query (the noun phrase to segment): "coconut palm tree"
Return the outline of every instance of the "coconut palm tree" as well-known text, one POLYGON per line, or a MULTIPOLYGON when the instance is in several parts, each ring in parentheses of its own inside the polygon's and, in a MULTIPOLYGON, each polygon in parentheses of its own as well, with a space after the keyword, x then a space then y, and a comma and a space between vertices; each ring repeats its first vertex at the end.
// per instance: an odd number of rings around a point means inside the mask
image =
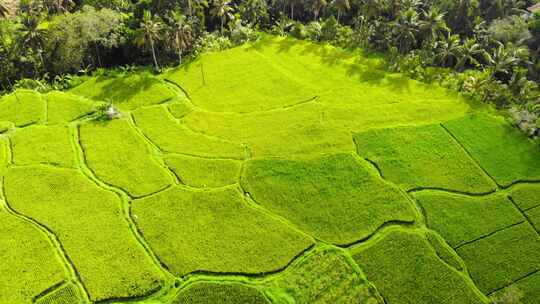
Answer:
POLYGON ((435 43, 434 51, 435 53, 435 62, 444 67, 454 67, 457 62, 458 57, 460 49, 460 39, 458 35, 451 35, 444 40, 440 40, 435 43))
MULTIPOLYGON (((35 14, 26 14, 22 16, 21 22, 22 26, 19 31, 21 38, 21 42, 24 47, 30 49, 39 55, 40 62, 43 69, 45 65, 43 57, 43 47, 45 38, 45 31, 39 28, 40 20, 35 14)), ((36 74, 38 69, 35 65, 36 74)))
POLYGON ((513 68, 528 60, 528 50, 523 47, 516 47, 510 43, 506 46, 499 42, 497 47, 492 54, 486 54, 487 61, 491 66, 492 74, 494 75, 498 73, 500 74, 509 75, 513 72, 513 68))
POLYGON ((406 52, 416 45, 417 41, 417 34, 419 31, 419 20, 417 12, 412 8, 410 8, 406 11, 393 23, 394 27, 394 35, 395 39, 398 43, 398 47, 400 52, 406 52))
POLYGON ((328 4, 326 0, 312 0, 310 7, 314 15, 314 20, 317 20, 322 9, 328 5, 326 4, 328 4))
POLYGON ((339 23, 341 15, 343 11, 347 11, 351 8, 349 0, 334 0, 330 3, 336 8, 338 12, 337 19, 338 23, 339 23))
POLYGON ((141 46, 148 47, 151 49, 155 68, 157 70, 159 70, 159 66, 157 60, 155 49, 155 42, 161 39, 161 32, 163 28, 163 24, 148 11, 144 11, 143 19, 137 32, 137 36, 136 43, 141 46))
POLYGON ((172 24, 170 28, 170 40, 173 46, 176 50, 178 56, 179 64, 183 63, 182 62, 182 54, 185 49, 189 48, 193 40, 192 31, 192 27, 185 16, 179 12, 172 12, 170 15, 170 19, 172 24))
POLYGON ((380 15, 380 13, 388 8, 388 4, 386 0, 361 0, 360 4, 360 8, 365 16, 369 19, 371 19, 376 16, 380 15))
POLYGON ((232 13, 233 9, 230 0, 214 0, 212 9, 211 9, 210 13, 215 17, 220 19, 221 23, 220 29, 223 34, 224 26, 226 19, 232 19, 233 17, 232 13))
POLYGON ((456 66, 457 70, 462 69, 467 65, 471 66, 476 67, 480 65, 478 58, 485 58, 488 54, 481 45, 477 42, 475 38, 467 38, 461 45, 458 49, 458 58, 456 66))
POLYGON ((446 13, 441 13, 437 7, 433 7, 428 11, 422 10, 422 19, 419 23, 419 27, 420 31, 423 35, 424 40, 428 43, 425 44, 430 44, 435 41, 446 35, 450 32, 450 29, 448 28, 444 19, 446 13))

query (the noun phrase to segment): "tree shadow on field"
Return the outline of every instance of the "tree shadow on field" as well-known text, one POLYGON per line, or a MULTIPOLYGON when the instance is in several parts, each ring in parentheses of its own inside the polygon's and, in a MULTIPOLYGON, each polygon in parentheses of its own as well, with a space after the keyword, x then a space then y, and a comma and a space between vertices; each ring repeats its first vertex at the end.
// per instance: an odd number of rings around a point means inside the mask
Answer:
POLYGON ((154 85, 162 83, 157 78, 147 73, 140 73, 138 74, 129 74, 118 76, 99 76, 96 80, 96 85, 102 88, 100 93, 94 96, 94 99, 107 101, 108 100, 117 103, 122 103, 128 101, 141 92, 148 89, 154 85), (98 85, 103 82, 106 83, 102 86, 98 85))

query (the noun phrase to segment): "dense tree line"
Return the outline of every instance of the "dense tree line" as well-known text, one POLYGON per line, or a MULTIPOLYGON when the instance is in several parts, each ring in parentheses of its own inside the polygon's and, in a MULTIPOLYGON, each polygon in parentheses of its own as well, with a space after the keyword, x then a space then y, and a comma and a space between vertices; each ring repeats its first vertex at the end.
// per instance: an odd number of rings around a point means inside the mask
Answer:
POLYGON ((438 81, 482 100, 492 102, 500 106, 513 106, 517 121, 530 133, 537 133, 540 108, 538 84, 540 80, 540 13, 534 14, 526 10, 534 1, 508 0, 227 0, 22 0, 16 16, 11 16, 6 6, 0 2, 0 86, 7 90, 23 78, 43 79, 47 82, 62 81, 66 74, 83 73, 102 67, 148 64, 159 70, 162 66, 181 63, 185 56, 196 56, 201 50, 226 48, 256 38, 259 30, 335 44, 347 48, 359 48, 383 53, 388 58, 389 68, 426 81, 438 81))

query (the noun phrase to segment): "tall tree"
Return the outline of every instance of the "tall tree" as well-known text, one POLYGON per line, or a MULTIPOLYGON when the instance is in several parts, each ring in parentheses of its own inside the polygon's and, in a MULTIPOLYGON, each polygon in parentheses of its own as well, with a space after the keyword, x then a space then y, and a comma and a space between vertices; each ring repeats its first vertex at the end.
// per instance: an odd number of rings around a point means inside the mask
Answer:
POLYGON ((233 17, 232 13, 233 9, 230 0, 214 0, 213 5, 213 6, 210 12, 214 17, 219 18, 221 23, 220 26, 221 31, 223 34, 225 22, 228 19, 232 19, 233 17))
POLYGON ((269 22, 268 5, 265 0, 246 0, 242 1, 238 8, 242 20, 251 24, 252 25, 259 25, 267 23, 269 22))
MULTIPOLYGON (((43 57, 43 51, 45 35, 45 31, 39 28, 40 20, 37 15, 29 14, 24 14, 21 23, 22 27, 20 28, 21 42, 24 47, 30 49, 39 56, 39 61, 43 69, 45 67, 45 63, 43 57)), ((38 69, 35 65, 36 74, 38 73, 38 69)))
POLYGON ((441 13, 437 7, 431 7, 429 11, 422 10, 422 19, 419 24, 420 30, 423 36, 424 41, 429 45, 443 37, 448 34, 449 34, 450 30, 447 26, 444 19, 445 13, 441 13))
POLYGON ((419 31, 419 18, 417 12, 413 8, 409 8, 408 10, 401 14, 400 18, 393 22, 393 36, 395 37, 395 41, 398 43, 398 47, 399 51, 403 53, 407 52, 413 48, 417 43, 417 34, 419 31))
POLYGON ((340 21, 341 14, 345 11, 347 11, 351 8, 349 0, 334 0, 330 3, 337 9, 338 13, 337 18, 338 24, 340 21))
POLYGON ((460 46, 458 49, 458 60, 456 66, 457 70, 462 69, 467 66, 476 67, 480 65, 479 58, 486 58, 487 53, 481 45, 477 42, 475 38, 467 38, 460 46))
POLYGON ((314 20, 318 20, 321 10, 325 8, 328 4, 326 0, 312 0, 310 4, 310 9, 314 16, 314 20))
POLYGON ((460 39, 458 35, 451 35, 445 39, 440 40, 435 42, 434 52, 434 56, 435 62, 444 67, 455 67, 460 50, 460 39))
POLYGON ((143 19, 137 32, 137 39, 136 41, 138 45, 146 47, 150 47, 154 63, 155 69, 159 71, 159 66, 157 60, 155 48, 155 43, 161 39, 161 33, 163 26, 161 21, 156 18, 148 11, 144 11, 143 19))
POLYGON ((172 24, 170 28, 170 35, 169 39, 176 50, 178 56, 179 64, 183 63, 182 62, 182 55, 185 50, 190 47, 193 41, 192 30, 191 24, 187 20, 186 16, 177 11, 170 13, 170 19, 172 24))

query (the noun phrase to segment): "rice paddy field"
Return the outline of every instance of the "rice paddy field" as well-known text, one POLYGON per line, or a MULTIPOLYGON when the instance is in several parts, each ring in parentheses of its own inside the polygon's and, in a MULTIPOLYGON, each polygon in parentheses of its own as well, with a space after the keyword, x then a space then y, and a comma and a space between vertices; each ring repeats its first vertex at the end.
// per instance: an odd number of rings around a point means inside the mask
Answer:
POLYGON ((291 304, 311 303, 414 304, 487 304, 517 293, 522 304, 540 304, 540 149, 493 109, 432 84, 425 84, 387 71, 382 58, 287 38, 264 36, 260 41, 220 52, 208 52, 193 61, 158 75, 145 72, 93 77, 69 91, 42 93, 21 89, 0 99, 0 304, 172 303, 291 304), (111 101, 121 114, 114 120, 100 119, 97 107, 111 101))

